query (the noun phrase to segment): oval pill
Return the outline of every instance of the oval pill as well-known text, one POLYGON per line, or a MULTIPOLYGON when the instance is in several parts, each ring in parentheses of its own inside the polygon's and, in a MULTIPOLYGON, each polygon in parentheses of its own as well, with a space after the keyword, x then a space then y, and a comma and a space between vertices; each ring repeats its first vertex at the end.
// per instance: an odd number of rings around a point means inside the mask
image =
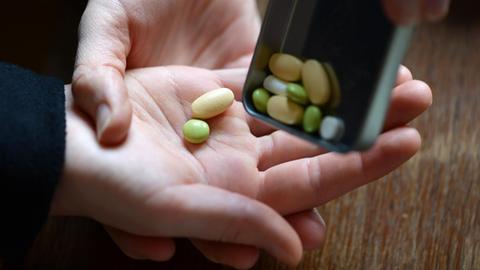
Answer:
POLYGON ((272 55, 269 62, 269 66, 270 70, 274 75, 283 80, 292 82, 300 80, 303 62, 296 57, 288 54, 277 53, 272 55))
POLYGON ((303 128, 305 132, 309 133, 313 133, 318 131, 319 130, 322 116, 322 114, 321 110, 317 106, 311 105, 306 108, 303 119, 303 128))
POLYGON ((323 105, 327 103, 330 97, 330 84, 328 76, 324 68, 321 63, 315 60, 309 60, 304 63, 302 70, 302 81, 311 102, 316 105, 323 105))
POLYGON ((270 75, 265 78, 263 83, 263 87, 273 94, 285 96, 287 95, 287 85, 288 83, 279 79, 272 75, 270 75))
POLYGON ((323 119, 320 130, 320 135, 323 139, 331 141, 338 141, 342 137, 344 133, 345 127, 343 120, 339 119, 339 118, 331 116, 328 116, 323 119))
POLYGON ((340 85, 337 77, 335 72, 333 68, 329 63, 325 63, 324 66, 326 71, 329 78, 330 84, 331 94, 330 99, 327 105, 332 108, 336 108, 340 104, 341 96, 340 85))
POLYGON ((285 124, 292 125, 298 124, 302 123, 303 115, 304 110, 303 107, 291 101, 285 96, 273 96, 268 100, 267 107, 267 112, 270 117, 285 124))
POLYGON ((267 104, 270 97, 270 93, 266 90, 262 88, 257 88, 252 94, 252 98, 254 106, 257 110, 257 111, 262 113, 266 113, 267 109, 267 104))
POLYGON ((234 94, 230 89, 226 88, 220 88, 208 92, 199 97, 193 102, 191 106, 192 110, 192 114, 194 118, 203 119, 208 119, 218 115, 222 113, 227 110, 229 106, 233 103, 234 99, 234 94))
POLYGON ((194 144, 198 144, 203 142, 209 137, 210 131, 208 123, 202 120, 195 119, 191 119, 184 124, 183 129, 183 134, 185 139, 189 142, 194 144))
POLYGON ((295 83, 289 83, 287 86, 287 96, 293 101, 299 104, 305 105, 308 104, 309 100, 306 92, 303 86, 300 85, 295 83))

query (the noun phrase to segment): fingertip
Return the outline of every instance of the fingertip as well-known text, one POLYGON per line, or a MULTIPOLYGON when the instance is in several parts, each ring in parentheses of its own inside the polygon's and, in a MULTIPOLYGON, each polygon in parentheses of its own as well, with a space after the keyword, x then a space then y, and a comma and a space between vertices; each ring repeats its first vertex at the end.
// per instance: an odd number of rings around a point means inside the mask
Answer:
POLYGON ((269 229, 275 236, 274 240, 279 239, 275 242, 272 241, 265 246, 265 249, 273 256, 279 260, 291 266, 296 266, 301 261, 303 254, 303 248, 301 238, 289 222, 287 222, 284 218, 279 216, 279 217, 276 221, 273 216, 269 218, 271 224, 269 229))
POLYGON ((259 256, 259 249, 255 247, 239 244, 235 244, 203 240, 192 240, 193 245, 196 246, 199 251, 211 261, 215 263, 226 265, 238 269, 249 269, 253 267, 258 260, 259 256))
POLYGON ((162 246, 156 245, 152 245, 152 247, 149 251, 148 258, 155 261, 159 261, 161 262, 170 260, 175 254, 176 250, 176 246, 174 241, 170 239, 165 239, 162 244, 162 246))
POLYGON ((391 102, 384 125, 384 130, 389 130, 393 128, 406 125, 427 110, 431 106, 433 97, 429 86, 421 81, 413 80, 404 83, 395 87, 392 93, 391 102))
POLYGON ((287 264, 293 267, 295 267, 299 265, 303 258, 303 249, 300 243, 300 247, 292 258, 293 259, 289 262, 287 262, 287 264))
POLYGON ((416 153, 418 152, 421 147, 422 141, 421 136, 417 129, 413 128, 407 128, 404 130, 405 134, 405 140, 409 143, 405 143, 405 150, 404 150, 407 156, 412 156, 416 153))
POLYGON ((126 139, 128 134, 131 123, 132 115, 132 111, 131 106, 129 102, 125 102, 121 108, 117 109, 109 110, 104 108, 110 108, 102 104, 97 110, 97 137, 100 143, 104 145, 112 145, 119 144, 126 139), (109 116, 101 116, 105 114, 109 114, 109 116))
POLYGON ((401 127, 388 132, 390 136, 388 138, 384 143, 384 151, 396 156, 395 159, 401 158, 406 160, 408 159, 417 153, 421 146, 421 137, 419 133, 415 128, 407 127, 401 127))
POLYGON ((172 239, 163 237, 149 237, 136 235, 116 229, 112 227, 104 227, 113 240, 124 254, 132 259, 143 260, 148 259, 158 261, 167 261, 175 254, 175 244, 172 239))
POLYGON ((326 226, 325 222, 321 216, 316 209, 313 209, 313 210, 311 214, 311 221, 309 225, 309 229, 313 232, 309 235, 311 236, 309 240, 310 241, 304 241, 303 247, 307 250, 312 250, 320 248, 323 244, 325 240, 326 232, 326 226))
POLYGON ((237 269, 251 269, 257 262, 259 258, 260 254, 259 250, 255 248, 249 248, 247 249, 242 249, 242 251, 237 255, 242 258, 237 260, 231 265, 231 266, 237 269))
POLYGON ((287 218, 289 222, 295 229, 300 237, 304 250, 311 250, 316 249, 322 246, 325 239, 326 229, 324 220, 314 208, 313 210, 299 213, 288 216, 287 218))
POLYGON ((406 66, 402 65, 400 65, 398 72, 396 84, 399 85, 406 82, 413 80, 413 76, 411 72, 406 66))
POLYGON ((392 100, 393 106, 399 107, 403 110, 412 112, 414 110, 417 115, 423 112, 432 105, 433 96, 431 89, 428 84, 422 81, 417 80, 413 80, 404 83, 396 87, 393 92, 392 96, 392 100))
POLYGON ((382 0, 384 11, 388 17, 394 24, 399 25, 410 25, 418 22, 418 18, 420 11, 419 1, 390 0, 382 0))
POLYGON ((424 19, 432 22, 436 22, 442 19, 448 14, 450 1, 446 0, 441 0, 443 1, 424 1, 423 13, 423 17, 424 19))
POLYGON ((135 240, 130 240, 132 247, 121 247, 122 250, 128 257, 139 260, 149 260, 161 262, 167 261, 171 259, 175 254, 176 248, 174 241, 170 239, 164 238, 156 238, 140 237, 135 240))
POLYGON ((433 96, 432 91, 429 85, 423 81, 415 80, 416 88, 419 93, 421 93, 418 100, 419 104, 421 104, 425 109, 429 107, 433 104, 433 96))
POLYGON ((275 252, 278 256, 277 258, 282 261, 288 265, 292 267, 296 267, 301 261, 303 257, 303 250, 302 243, 299 237, 297 237, 296 241, 295 241, 285 250, 281 248, 277 248, 275 252))

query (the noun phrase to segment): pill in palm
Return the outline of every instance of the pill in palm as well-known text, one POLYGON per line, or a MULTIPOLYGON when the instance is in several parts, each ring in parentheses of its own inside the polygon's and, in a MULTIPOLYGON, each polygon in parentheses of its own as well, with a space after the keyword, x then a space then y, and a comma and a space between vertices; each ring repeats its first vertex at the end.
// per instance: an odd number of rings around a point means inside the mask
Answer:
POLYGON ((300 124, 302 122, 304 110, 303 107, 291 101, 287 97, 276 95, 278 96, 273 96, 268 100, 267 107, 267 112, 270 117, 285 124, 292 125, 300 124))
POLYGON ((204 142, 209 137, 210 131, 209 125, 205 121, 196 119, 191 119, 184 124, 183 129, 183 134, 185 139, 189 142, 194 144, 198 144, 204 142))
POLYGON ((302 70, 302 81, 311 102, 316 105, 323 105, 327 103, 330 97, 330 84, 329 79, 327 73, 325 69, 321 63, 315 60, 309 60, 304 63, 302 70))
POLYGON ((267 104, 270 97, 270 93, 266 90, 262 88, 258 88, 252 93, 252 97, 253 103, 255 107, 257 110, 258 111, 262 113, 266 113, 267 109, 267 104))
POLYGON ((321 109, 316 106, 312 105, 309 105, 305 110, 304 116, 303 119, 303 128, 305 132, 309 133, 313 133, 318 131, 320 126, 322 115, 321 109))
POLYGON ((233 103, 234 99, 234 94, 230 89, 226 88, 220 88, 208 92, 197 98, 191 105, 193 118, 204 119, 208 119, 216 116, 222 113, 227 110, 229 106, 233 103))
POLYGON ((307 94, 305 90, 301 85, 294 83, 289 83, 287 86, 287 96, 293 101, 299 104, 304 105, 308 104, 309 100, 307 94))
POLYGON ((263 83, 263 87, 272 93, 277 95, 281 95, 286 96, 287 94, 287 87, 288 83, 279 79, 272 75, 270 75, 265 78, 263 83))
POLYGON ((296 57, 288 54, 276 53, 271 56, 269 63, 269 67, 272 73, 279 78, 286 81, 292 82, 297 81, 300 79, 303 62, 296 57))

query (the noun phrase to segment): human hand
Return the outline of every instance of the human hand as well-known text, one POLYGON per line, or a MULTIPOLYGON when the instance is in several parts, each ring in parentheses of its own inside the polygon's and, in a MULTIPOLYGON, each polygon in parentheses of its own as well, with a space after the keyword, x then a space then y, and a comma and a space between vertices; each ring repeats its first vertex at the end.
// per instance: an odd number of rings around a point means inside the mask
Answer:
POLYGON ((450 0, 382 0, 386 12, 389 17, 397 24, 402 24, 402 25, 415 23, 423 21, 436 21, 444 17, 448 13, 450 0))
POLYGON ((84 115, 70 106, 67 115, 67 140, 66 165, 63 179, 59 185, 52 208, 52 214, 77 215, 90 217, 109 226, 112 237, 126 253, 134 257, 165 260, 174 253, 174 244, 170 237, 188 237, 208 257, 216 261, 241 268, 252 266, 258 255, 257 247, 263 248, 280 260, 293 265, 299 261, 309 231, 318 231, 318 222, 315 228, 305 229, 310 209, 364 184, 383 176, 409 159, 420 147, 420 139, 416 130, 404 126, 427 108, 431 101, 431 94, 427 85, 411 79, 411 74, 403 68, 393 95, 392 102, 383 133, 374 147, 367 152, 344 155, 328 153, 281 131, 274 131, 247 116, 240 102, 236 101, 223 115, 209 120, 212 134, 205 144, 195 145, 185 142, 182 137, 182 126, 190 117, 190 105, 193 100, 207 90, 222 87, 233 88, 238 101, 246 70, 213 71, 184 67, 163 67, 128 71, 125 80, 133 108, 132 128, 128 137, 122 145, 114 148, 105 148, 98 144, 91 124, 84 115), (289 216, 288 222, 279 215, 289 216))
POLYGON ((124 78, 127 69, 164 65, 187 65, 213 69, 246 66, 253 52, 260 25, 255 0, 227 0, 222 1, 200 0, 193 1, 187 0, 90 0, 82 18, 80 29, 80 39, 72 85, 75 103, 94 120, 99 141, 106 144, 116 144, 124 139, 129 129, 131 118, 131 105, 128 99, 124 78))

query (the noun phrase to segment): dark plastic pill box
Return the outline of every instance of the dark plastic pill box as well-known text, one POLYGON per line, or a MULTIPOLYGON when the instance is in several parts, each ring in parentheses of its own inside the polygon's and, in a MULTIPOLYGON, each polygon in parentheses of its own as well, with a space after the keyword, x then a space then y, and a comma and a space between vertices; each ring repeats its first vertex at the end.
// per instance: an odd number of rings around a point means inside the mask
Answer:
POLYGON ((375 141, 382 129, 392 90, 399 66, 406 52, 412 31, 412 27, 396 27, 385 16, 380 1, 336 0, 270 0, 243 92, 243 101, 247 112, 269 124, 332 151, 343 152, 368 149, 375 141), (346 125, 343 138, 334 142, 321 139, 319 135, 306 133, 299 127, 285 125, 255 110, 251 96, 253 91, 262 86, 264 78, 269 74, 268 63, 271 55, 278 52, 294 55, 304 60, 315 59, 332 67, 338 79, 341 97, 339 105, 333 110, 328 108, 327 113, 342 119, 346 125))

